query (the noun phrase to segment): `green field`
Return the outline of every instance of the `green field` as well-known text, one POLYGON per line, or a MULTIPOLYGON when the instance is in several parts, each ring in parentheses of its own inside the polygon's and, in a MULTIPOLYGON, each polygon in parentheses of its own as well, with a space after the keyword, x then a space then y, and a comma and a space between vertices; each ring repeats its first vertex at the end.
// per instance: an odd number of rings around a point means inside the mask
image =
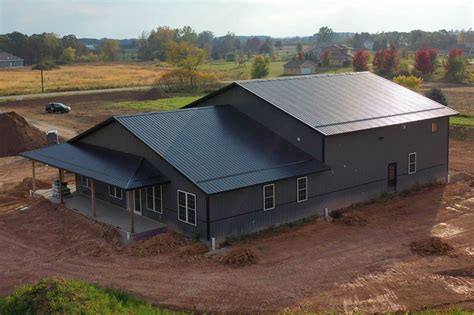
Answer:
MULTIPOLYGON (((215 72, 219 79, 224 81, 237 80, 243 80, 251 78, 251 60, 244 65, 239 65, 234 62, 226 62, 222 60, 209 62, 201 68, 201 69, 215 72)), ((288 61, 272 61, 270 64, 270 72, 268 77, 278 77, 283 75, 283 65, 288 61)))
POLYGON ((453 125, 458 125, 474 127, 474 116, 464 115, 457 115, 459 116, 450 117, 450 124, 453 125))
POLYGON ((180 96, 153 100, 139 101, 128 101, 116 102, 105 105, 109 108, 118 109, 124 109, 131 110, 139 112, 158 111, 174 110, 182 107, 202 97, 202 95, 198 95, 196 96, 180 96))

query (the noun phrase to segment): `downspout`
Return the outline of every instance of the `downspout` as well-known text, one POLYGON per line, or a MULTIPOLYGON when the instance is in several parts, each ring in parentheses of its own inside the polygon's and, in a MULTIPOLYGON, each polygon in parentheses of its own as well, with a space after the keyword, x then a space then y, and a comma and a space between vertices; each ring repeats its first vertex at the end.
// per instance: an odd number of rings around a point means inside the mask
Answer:
POLYGON ((209 195, 206 195, 206 217, 207 231, 206 229, 207 235, 207 240, 209 241, 211 237, 210 232, 210 208, 209 195))

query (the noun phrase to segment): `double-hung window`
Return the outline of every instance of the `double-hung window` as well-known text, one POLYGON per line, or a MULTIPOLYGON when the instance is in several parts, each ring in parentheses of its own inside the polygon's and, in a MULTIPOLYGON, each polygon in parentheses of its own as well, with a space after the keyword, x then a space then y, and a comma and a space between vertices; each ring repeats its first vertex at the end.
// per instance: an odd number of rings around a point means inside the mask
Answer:
POLYGON ((274 209, 275 207, 275 186, 274 184, 270 184, 268 185, 264 185, 263 188, 263 207, 264 211, 274 209))
POLYGON ((158 186, 151 186, 146 188, 146 206, 148 210, 154 211, 160 213, 162 213, 162 186, 160 185, 158 186))
POLYGON ((122 195, 122 189, 118 187, 111 185, 109 185, 109 195, 114 198, 122 200, 123 196, 122 195))
POLYGON ((192 225, 196 225, 197 218, 196 217, 196 195, 184 191, 178 190, 178 191, 177 201, 178 205, 178 220, 185 222, 192 225))
POLYGON ((307 200, 308 198, 308 192, 307 181, 307 177, 302 177, 297 179, 297 202, 302 202, 307 200))
POLYGON ((409 153, 408 162, 408 174, 412 174, 416 173, 417 166, 416 165, 416 161, 417 157, 416 156, 416 152, 411 152, 413 153, 409 153))
POLYGON ((82 186, 90 189, 91 187, 90 178, 85 176, 81 176, 82 180, 82 186))

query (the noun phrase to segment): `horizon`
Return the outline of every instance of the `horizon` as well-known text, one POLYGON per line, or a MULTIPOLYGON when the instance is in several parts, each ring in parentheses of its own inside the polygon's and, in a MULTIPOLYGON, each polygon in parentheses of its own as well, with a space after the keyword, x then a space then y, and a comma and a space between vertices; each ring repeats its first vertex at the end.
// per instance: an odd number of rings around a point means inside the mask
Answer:
POLYGON ((55 33, 61 36, 73 34, 80 38, 88 38, 99 39, 103 38, 126 39, 136 38, 143 32, 148 32, 160 26, 179 28, 188 25, 198 32, 210 29, 217 37, 223 36, 230 32, 240 36, 267 36, 278 38, 306 37, 315 34, 321 26, 327 26, 340 33, 359 33, 363 32, 376 33, 395 31, 406 32, 419 29, 424 31, 453 30, 466 30, 473 27, 473 18, 474 4, 470 1, 458 0, 448 6, 444 1, 430 1, 414 3, 404 0, 378 7, 376 1, 368 0, 355 4, 348 1, 344 2, 312 1, 302 0, 286 3, 280 0, 244 0, 236 1, 214 0, 189 1, 181 0, 174 1, 164 0, 159 1, 143 0, 139 1, 129 0, 112 1, 108 0, 89 1, 85 0, 75 1, 43 0, 39 1, 27 0, 20 1, 0 0, 0 35, 16 31, 30 35, 36 33, 55 33), (116 28, 114 21, 123 27, 116 28))

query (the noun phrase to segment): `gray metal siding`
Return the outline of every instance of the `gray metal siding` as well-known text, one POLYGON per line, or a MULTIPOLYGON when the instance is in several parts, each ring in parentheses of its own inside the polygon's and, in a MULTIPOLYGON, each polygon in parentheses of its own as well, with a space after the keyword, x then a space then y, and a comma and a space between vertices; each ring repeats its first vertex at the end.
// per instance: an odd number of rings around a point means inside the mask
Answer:
POLYGON ((211 237, 222 238, 227 235, 233 235, 257 231, 273 225, 278 225, 313 215, 323 215, 325 207, 334 210, 379 197, 383 193, 388 191, 388 163, 397 162, 397 191, 408 190, 418 184, 425 184, 433 182, 445 182, 447 174, 448 118, 438 118, 438 119, 412 123, 404 125, 394 126, 328 137, 326 141, 326 162, 333 170, 307 176, 309 201, 296 203, 296 177, 275 182, 276 200, 276 208, 263 212, 263 184, 210 196, 211 237), (417 152, 417 173, 408 175, 408 156, 409 152, 417 152), (438 122, 438 132, 431 133, 431 122, 438 122))
MULTIPOLYGON (((79 140, 83 142, 100 146, 123 152, 142 156, 167 177, 172 181, 168 184, 163 185, 163 214, 160 221, 169 225, 186 234, 191 235, 199 234, 201 238, 206 238, 206 196, 193 184, 185 178, 165 161, 149 148, 133 136, 133 135, 117 122, 113 122, 79 140), (178 221, 177 208, 177 189, 192 193, 196 195, 197 226, 193 226, 184 222, 178 221)), ((149 217, 157 219, 157 215, 148 211, 143 211, 143 215, 149 217)), ((145 191, 142 191, 142 202, 144 206, 145 191)))
POLYGON ((227 104, 232 105, 240 111, 252 118, 297 147, 318 159, 322 161, 322 135, 289 115, 276 108, 270 104, 239 86, 234 86, 228 90, 198 104, 197 106, 211 106, 227 104))

